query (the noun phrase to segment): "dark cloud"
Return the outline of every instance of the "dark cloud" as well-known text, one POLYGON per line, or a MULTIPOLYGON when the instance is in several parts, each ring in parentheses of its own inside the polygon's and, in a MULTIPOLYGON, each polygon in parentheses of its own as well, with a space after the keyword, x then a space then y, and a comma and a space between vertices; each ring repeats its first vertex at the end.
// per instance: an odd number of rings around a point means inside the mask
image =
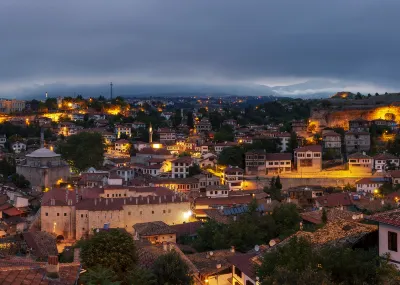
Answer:
POLYGON ((143 0, 115 1, 95 0, 77 1, 31 0, 19 1, 5 0, 0 2, 0 91, 6 92, 36 84, 64 83, 69 84, 99 83, 110 80, 128 83, 135 81, 158 82, 244 82, 248 83, 261 82, 267 83, 275 77, 284 78, 315 78, 336 79, 357 84, 377 85, 398 88, 400 39, 397 35, 397 13, 400 9, 400 0, 297 1, 189 0, 143 0))

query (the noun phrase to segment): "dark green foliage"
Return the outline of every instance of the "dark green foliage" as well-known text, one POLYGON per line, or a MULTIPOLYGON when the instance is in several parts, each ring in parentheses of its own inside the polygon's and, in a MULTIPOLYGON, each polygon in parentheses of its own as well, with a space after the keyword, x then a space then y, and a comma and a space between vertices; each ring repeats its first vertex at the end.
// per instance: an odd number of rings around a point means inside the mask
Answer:
POLYGON ((195 128, 194 127, 193 112, 192 113, 191 111, 187 113, 187 126, 191 129, 195 128))
POLYGON ((153 272, 151 270, 139 268, 136 268, 135 270, 129 273, 128 278, 129 281, 127 283, 131 285, 157 285, 157 278, 153 272))
POLYGON ((92 133, 84 132, 79 134, 69 136, 65 142, 59 144, 58 151, 62 156, 70 165, 74 171, 81 172, 91 167, 97 168, 102 166, 104 158, 104 145, 102 136, 98 133, 92 133))
POLYGON ((223 125, 217 133, 215 133, 214 137, 214 141, 218 142, 233 141, 234 139, 234 135, 233 128, 229 125, 223 125))
POLYGON ((241 168, 245 167, 244 166, 244 156, 245 150, 243 147, 237 146, 233 146, 235 147, 224 148, 221 152, 218 157, 218 164, 225 165, 237 166, 241 168))
POLYGON ((219 223, 214 220, 210 220, 203 225, 198 231, 198 236, 193 245, 199 251, 205 251, 228 248, 233 245, 240 251, 244 252, 252 248, 257 244, 262 244, 267 242, 271 239, 280 236, 284 237, 294 232, 299 226, 300 217, 294 205, 290 204, 281 205, 274 210, 272 215, 266 215, 260 216, 255 210, 258 206, 252 203, 249 207, 249 212, 243 214, 238 216, 237 220, 227 225, 219 223))
POLYGON ((192 278, 189 274, 189 268, 187 264, 183 261, 179 254, 175 251, 172 251, 164 255, 161 255, 154 263, 153 267, 153 271, 157 279, 157 284, 188 285, 192 284, 192 278))
POLYGON ((81 257, 83 264, 87 267, 91 268, 98 265, 111 270, 117 274, 120 279, 135 267, 137 260, 136 249, 131 235, 128 233, 121 230, 113 229, 107 231, 101 231, 82 243, 81 248, 81 257))
POLYGON ((80 280, 85 283, 83 284, 92 285, 118 285, 122 282, 116 281, 118 278, 113 271, 106 267, 100 266, 101 265, 97 265, 91 268, 88 268, 87 272, 81 275, 80 280))
POLYGON ((296 133, 295 132, 291 132, 291 135, 288 146, 288 150, 286 151, 290 152, 294 151, 298 146, 298 142, 296 133))
POLYGON ((16 173, 16 168, 15 164, 10 161, 6 160, 8 159, 2 159, 4 160, 0 160, 0 174, 2 175, 3 179, 6 179, 11 175, 16 173))
POLYGON ((189 167, 189 176, 193 176, 201 173, 202 171, 199 165, 198 164, 194 164, 194 165, 189 167))
POLYGON ((11 176, 11 180, 15 185, 16 186, 20 188, 28 188, 30 186, 30 182, 22 175, 16 173, 11 176))
POLYGON ((280 176, 278 175, 275 180, 275 186, 276 188, 281 190, 282 189, 282 185, 280 180, 280 176))
POLYGON ((277 248, 276 250, 268 252, 263 256, 261 265, 257 267, 257 273, 263 285, 282 284, 291 284, 295 285, 310 284, 372 284, 398 284, 399 280, 399 274, 393 265, 389 265, 387 261, 380 258, 376 250, 353 249, 349 248, 336 247, 314 248, 307 239, 293 237, 287 244, 277 248))
POLYGON ((327 213, 325 208, 323 208, 322 213, 321 220, 322 218, 322 223, 326 224, 328 220, 327 213))
POLYGON ((268 194, 269 194, 271 199, 281 201, 282 199, 282 192, 281 194, 282 185, 280 181, 280 177, 278 176, 276 177, 272 177, 269 186, 264 187, 263 191, 268 194))
POLYGON ((397 135, 394 140, 389 140, 387 144, 386 147, 387 152, 388 152, 394 155, 400 155, 400 136, 398 135, 397 135))
POLYGON ((178 108, 175 112, 175 113, 172 117, 172 123, 174 127, 176 127, 180 125, 182 121, 181 111, 178 108))

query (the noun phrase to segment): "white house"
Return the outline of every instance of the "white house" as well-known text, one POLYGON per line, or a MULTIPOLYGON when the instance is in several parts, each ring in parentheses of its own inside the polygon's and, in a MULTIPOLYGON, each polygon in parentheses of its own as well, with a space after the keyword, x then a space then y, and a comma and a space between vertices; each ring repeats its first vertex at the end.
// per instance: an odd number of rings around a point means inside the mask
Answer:
POLYGON ((189 173, 189 167, 193 166, 193 160, 191 157, 185 156, 171 161, 172 171, 172 178, 184 178, 188 177, 189 173))
POLYGON ((243 180, 244 170, 238 167, 226 167, 224 171, 222 177, 222 183, 228 186, 230 191, 231 190, 233 191, 242 190, 242 184, 243 180))
POLYGON ((219 154, 224 148, 236 146, 238 144, 234 142, 228 142, 226 141, 222 143, 218 143, 214 145, 214 149, 217 154, 219 154))
POLYGON ((18 141, 17 141, 13 143, 12 142, 11 146, 15 154, 16 153, 20 153, 21 151, 25 151, 26 149, 26 144, 18 141))
POLYGON ((290 139, 291 137, 290 133, 284 132, 283 133, 279 133, 275 136, 280 139, 281 145, 281 152, 286 152, 289 146, 290 139))
POLYGON ((355 182, 356 186, 357 192, 360 192, 373 193, 386 182, 386 179, 382 177, 366 177, 368 178, 363 178, 355 182))
POLYGON ((132 133, 131 132, 131 127, 130 127, 126 125, 116 125, 115 128, 115 133, 117 136, 117 138, 120 138, 121 134, 125 134, 129 137, 131 137, 132 133))
POLYGON ((228 186, 224 185, 216 185, 218 186, 212 185, 214 186, 207 186, 206 189, 206 197, 213 198, 215 198, 228 197, 229 193, 229 190, 228 186))
POLYGON ((400 163, 400 159, 397 157, 391 154, 379 154, 373 157, 374 161, 374 169, 378 172, 384 172, 389 164, 390 164, 396 167, 399 167, 400 163))
POLYGON ((291 172, 292 164, 292 157, 291 153, 270 153, 266 154, 266 168, 267 174, 271 174, 272 173, 277 174, 282 173, 291 172))
POLYGON ((372 215, 368 219, 379 223, 379 232, 378 237, 379 241, 378 243, 379 255, 383 256, 386 254, 390 254, 389 261, 399 269, 400 269, 400 246, 399 242, 400 234, 400 209, 389 211, 372 215))

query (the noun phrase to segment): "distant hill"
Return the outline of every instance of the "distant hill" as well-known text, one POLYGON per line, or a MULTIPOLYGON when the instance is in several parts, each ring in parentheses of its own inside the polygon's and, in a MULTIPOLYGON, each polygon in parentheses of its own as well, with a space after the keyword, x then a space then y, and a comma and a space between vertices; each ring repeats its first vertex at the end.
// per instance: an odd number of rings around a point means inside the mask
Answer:
POLYGON ((357 94, 351 93, 353 92, 342 91, 340 92, 338 92, 332 96, 330 97, 333 99, 354 99, 356 95, 357 94))

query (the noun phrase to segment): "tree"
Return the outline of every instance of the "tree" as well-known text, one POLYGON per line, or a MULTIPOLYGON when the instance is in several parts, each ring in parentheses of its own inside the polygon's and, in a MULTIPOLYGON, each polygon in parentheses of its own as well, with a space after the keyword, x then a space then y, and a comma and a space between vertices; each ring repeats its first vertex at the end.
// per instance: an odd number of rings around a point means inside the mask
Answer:
POLYGON ((280 180, 280 176, 278 175, 275 180, 275 187, 280 190, 282 189, 282 185, 280 180))
POLYGON ((193 164, 193 166, 190 166, 189 169, 189 176, 193 176, 201 173, 202 172, 200 166, 197 164, 193 164))
POLYGON ((122 282, 114 281, 118 278, 113 271, 108 268, 103 267, 99 265, 96 265, 96 266, 92 268, 88 268, 87 272, 86 272, 80 277, 81 281, 88 285, 118 285, 122 282))
POLYGON ((102 166, 104 158, 104 152, 105 148, 101 134, 95 133, 84 132, 76 135, 72 135, 68 137, 66 141, 59 144, 58 150, 61 154, 63 158, 67 161, 75 172, 81 172, 91 167, 97 168, 102 166))
POLYGON ((288 204, 283 204, 273 210, 272 216, 276 222, 277 228, 282 237, 288 236, 294 232, 299 228, 299 223, 301 220, 301 218, 296 208, 295 204, 290 203, 288 204))
POLYGON ((293 237, 284 246, 279 246, 274 250, 266 252, 261 259, 261 263, 256 269, 257 275, 260 279, 262 285, 271 284, 292 284, 296 285, 305 284, 392 284, 398 284, 399 280, 399 275, 394 266, 389 264, 386 259, 380 257, 375 249, 371 250, 345 248, 340 246, 334 247, 313 247, 310 241, 304 238, 293 237))
POLYGON ((127 282, 131 285, 157 285, 157 278, 153 272, 152 270, 140 268, 138 267, 133 271, 129 273, 128 277, 129 281, 127 282))
POLYGON ((16 173, 11 176, 11 180, 15 185, 16 186, 20 188, 29 188, 30 184, 30 182, 22 175, 16 173))
POLYGON ((95 234, 89 239, 82 242, 81 251, 81 258, 84 265, 90 268, 98 265, 111 270, 118 275, 120 281, 124 276, 135 267, 137 260, 136 248, 131 235, 123 230, 113 229, 108 231, 101 231, 95 234))
POLYGON ((6 179, 11 175, 16 173, 16 166, 12 163, 6 159, 2 159, 1 161, 0 159, 0 175, 2 175, 4 179, 6 179))
POLYGON ((234 136, 233 129, 230 125, 223 125, 217 133, 215 133, 214 137, 214 141, 221 142, 229 141, 233 141, 234 140, 234 136))
POLYGON ((289 140, 288 149, 287 151, 290 152, 294 151, 298 146, 297 134, 295 132, 291 132, 291 135, 289 140))
POLYGON ((174 127, 176 127, 180 125, 182 121, 181 111, 178 108, 175 112, 175 113, 172 118, 172 122, 174 127))
POLYGON ((221 152, 218 157, 218 164, 224 165, 229 166, 227 165, 236 166, 243 168, 244 166, 244 154, 245 152, 243 148, 239 146, 235 146, 233 147, 224 148, 221 152))
POLYGON ((187 126, 191 129, 195 128, 194 127, 193 112, 192 113, 191 111, 187 113, 187 126))
POLYGON ((177 252, 174 250, 157 258, 153 266, 153 270, 158 282, 157 284, 185 285, 192 284, 192 278, 189 274, 189 266, 185 263, 177 252))
POLYGON ((325 224, 326 224, 328 220, 327 213, 325 208, 323 208, 322 213, 321 220, 322 218, 322 223, 325 224))
POLYGON ((379 93, 375 93, 375 96, 379 96, 379 93))

